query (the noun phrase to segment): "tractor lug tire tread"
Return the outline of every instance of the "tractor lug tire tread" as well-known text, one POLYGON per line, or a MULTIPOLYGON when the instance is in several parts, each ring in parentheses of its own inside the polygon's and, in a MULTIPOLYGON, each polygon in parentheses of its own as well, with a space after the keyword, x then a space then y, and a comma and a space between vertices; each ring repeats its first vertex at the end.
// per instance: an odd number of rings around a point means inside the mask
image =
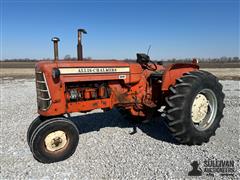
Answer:
POLYGON ((225 96, 222 90, 222 86, 216 77, 210 73, 205 71, 197 70, 182 74, 184 75, 175 81, 177 83, 169 88, 169 95, 166 99, 166 117, 167 117, 166 121, 167 126, 173 137, 180 143, 190 145, 200 145, 209 141, 210 137, 214 135, 217 128, 220 127, 220 121, 223 117, 222 111, 225 106, 223 102, 225 96), (195 95, 198 93, 197 90, 198 86, 209 87, 214 90, 214 92, 216 95, 218 103, 218 108, 217 112, 216 117, 211 126, 206 130, 202 131, 198 131, 193 125, 190 114, 191 109, 189 103, 191 103, 195 97, 195 95))

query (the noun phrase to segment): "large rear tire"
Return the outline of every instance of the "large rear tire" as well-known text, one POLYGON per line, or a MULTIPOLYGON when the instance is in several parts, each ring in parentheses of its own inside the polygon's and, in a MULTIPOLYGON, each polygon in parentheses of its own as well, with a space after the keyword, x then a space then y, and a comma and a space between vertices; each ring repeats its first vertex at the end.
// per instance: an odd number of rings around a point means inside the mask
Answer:
POLYGON ((45 163, 51 163, 61 161, 66 159, 70 157, 75 151, 78 144, 79 138, 79 132, 75 124, 71 121, 65 118, 52 118, 54 119, 49 119, 40 124, 34 131, 31 137, 30 144, 30 145, 34 158, 40 162, 45 163))
POLYGON ((170 131, 177 141, 183 144, 194 145, 200 145, 205 142, 208 142, 211 136, 215 135, 215 132, 218 127, 220 127, 220 121, 223 116, 224 102, 224 95, 222 91, 222 85, 218 81, 216 77, 210 73, 203 71, 194 71, 185 74, 180 78, 176 80, 176 84, 169 89, 169 95, 166 99, 167 106, 166 107, 166 112, 167 118, 166 123, 170 131))

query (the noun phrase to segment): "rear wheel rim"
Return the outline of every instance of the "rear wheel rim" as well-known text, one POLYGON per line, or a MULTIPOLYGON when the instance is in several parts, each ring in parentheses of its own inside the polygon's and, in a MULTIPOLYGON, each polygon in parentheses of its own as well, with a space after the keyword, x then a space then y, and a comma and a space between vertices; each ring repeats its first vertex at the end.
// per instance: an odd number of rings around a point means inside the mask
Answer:
POLYGON ((191 114, 192 123, 197 130, 202 131, 207 130, 213 123, 216 117, 217 111, 217 99, 215 94, 212 90, 208 89, 203 89, 196 95, 192 105, 191 114))

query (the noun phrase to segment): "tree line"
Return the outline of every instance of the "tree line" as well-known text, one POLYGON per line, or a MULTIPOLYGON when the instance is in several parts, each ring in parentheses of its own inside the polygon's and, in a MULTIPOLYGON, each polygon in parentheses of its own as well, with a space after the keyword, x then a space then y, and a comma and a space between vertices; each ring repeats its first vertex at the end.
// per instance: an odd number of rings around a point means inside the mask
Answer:
MULTIPOLYGON (((240 60, 238 56, 233 57, 229 57, 223 56, 224 57, 214 58, 197 58, 199 61, 200 62, 212 63, 217 62, 222 62, 226 63, 231 62, 231 63, 236 62, 240 62, 240 60)), ((14 62, 18 61, 19 62, 34 62, 39 61, 39 59, 35 59, 25 58, 19 59, 16 58, 12 59, 4 59, 0 61, 14 62)), ((180 59, 172 58, 170 59, 165 59, 153 60, 156 61, 175 62, 185 62, 192 61, 192 59, 190 58, 186 58, 180 59)), ((77 60, 77 58, 76 57, 72 57, 69 55, 65 55, 63 59, 66 60, 77 60)), ((91 60, 92 58, 90 57, 88 57, 83 59, 87 60, 91 60)), ((48 58, 44 58, 40 60, 53 60, 49 58, 48 58)), ((133 59, 127 59, 127 58, 123 60, 136 61, 133 59)))

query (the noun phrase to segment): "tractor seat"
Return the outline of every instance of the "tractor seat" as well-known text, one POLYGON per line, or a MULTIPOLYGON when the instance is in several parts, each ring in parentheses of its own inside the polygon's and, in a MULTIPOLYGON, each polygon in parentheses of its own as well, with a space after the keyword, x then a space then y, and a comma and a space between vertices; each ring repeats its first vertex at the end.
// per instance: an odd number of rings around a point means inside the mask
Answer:
POLYGON ((151 74, 150 77, 151 80, 161 80, 164 73, 164 71, 162 70, 158 71, 156 71, 151 74))

